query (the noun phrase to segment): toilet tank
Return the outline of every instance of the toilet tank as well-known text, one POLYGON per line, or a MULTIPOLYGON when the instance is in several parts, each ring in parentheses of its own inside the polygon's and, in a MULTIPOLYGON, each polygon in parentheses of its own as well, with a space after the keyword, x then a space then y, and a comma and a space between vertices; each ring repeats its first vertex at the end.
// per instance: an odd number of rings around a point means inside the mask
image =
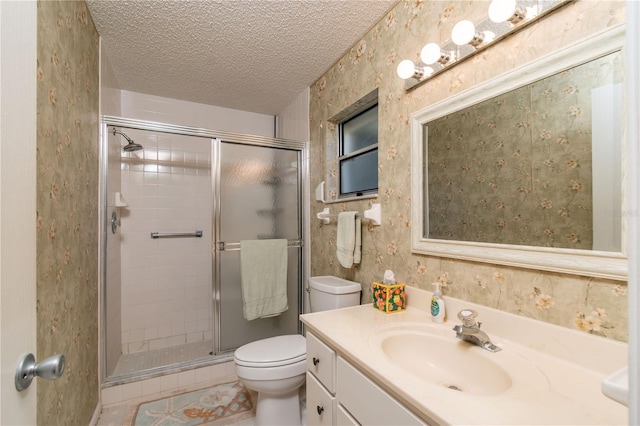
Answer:
POLYGON ((358 305, 360 304, 361 284, 333 276, 318 276, 316 277, 310 277, 309 281, 310 293, 310 308, 311 312, 316 312, 358 305))

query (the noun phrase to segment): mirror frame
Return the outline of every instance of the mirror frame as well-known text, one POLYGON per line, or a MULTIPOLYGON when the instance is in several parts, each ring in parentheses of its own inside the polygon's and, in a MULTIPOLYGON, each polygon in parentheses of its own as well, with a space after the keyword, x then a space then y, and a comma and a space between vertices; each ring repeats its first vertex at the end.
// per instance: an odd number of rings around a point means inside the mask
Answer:
POLYGON ((622 136, 622 178, 621 235, 622 252, 611 252, 474 242, 424 238, 424 172, 426 168, 424 161, 424 125, 433 120, 494 97, 527 84, 574 67, 607 54, 623 50, 625 34, 625 25, 619 25, 596 34, 551 54, 542 57, 416 112, 411 116, 412 158, 411 176, 412 182, 412 253, 489 263, 617 280, 627 280, 628 271, 626 249, 626 220, 624 214, 626 203, 625 185, 626 167, 625 141, 626 129, 623 123, 622 136))

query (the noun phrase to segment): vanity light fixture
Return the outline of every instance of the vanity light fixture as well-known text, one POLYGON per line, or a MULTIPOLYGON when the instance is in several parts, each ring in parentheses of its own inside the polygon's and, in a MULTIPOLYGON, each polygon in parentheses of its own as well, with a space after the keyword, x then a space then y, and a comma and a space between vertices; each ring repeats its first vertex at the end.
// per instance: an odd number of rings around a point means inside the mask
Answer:
POLYGON ((422 84, 433 76, 443 72, 507 36, 518 31, 564 5, 571 3, 575 0, 492 0, 489 6, 488 17, 476 23, 469 20, 462 20, 455 25, 451 32, 451 40, 443 42, 430 42, 421 49, 418 63, 408 60, 401 61, 397 68, 398 75, 405 80, 404 86, 406 91, 412 90, 422 84))
POLYGON ((519 7, 516 0, 492 0, 488 12, 489 19, 493 22, 496 23, 508 22, 514 25, 525 19, 527 15, 525 11, 519 7))
POLYGON ((415 65, 413 61, 407 59, 399 62, 397 69, 397 73, 399 77, 405 80, 413 78, 419 80, 426 76, 430 75, 435 71, 430 67, 420 67, 415 65))
POLYGON ((437 43, 428 43, 423 47, 421 51, 420 56, 422 62, 428 65, 434 64, 437 62, 444 65, 453 60, 453 56, 452 54, 442 50, 437 43))

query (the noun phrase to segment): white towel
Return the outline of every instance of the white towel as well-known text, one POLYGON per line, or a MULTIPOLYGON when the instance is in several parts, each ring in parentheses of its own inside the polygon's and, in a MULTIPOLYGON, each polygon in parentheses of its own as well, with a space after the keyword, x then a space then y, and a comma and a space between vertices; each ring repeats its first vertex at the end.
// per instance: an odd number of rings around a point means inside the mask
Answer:
POLYGON ((287 292, 287 239, 276 239, 274 240, 250 240, 240 241, 241 251, 241 283, 243 299, 243 313, 246 320, 250 320, 278 315, 288 309, 287 292))
POLYGON ((357 215, 355 219, 355 238, 354 257, 353 264, 360 264, 361 258, 361 218, 357 215))
POLYGON ((361 257, 361 221, 356 212, 343 212, 338 214, 337 237, 337 257, 340 264, 346 268, 351 268, 354 263, 360 263, 361 257))

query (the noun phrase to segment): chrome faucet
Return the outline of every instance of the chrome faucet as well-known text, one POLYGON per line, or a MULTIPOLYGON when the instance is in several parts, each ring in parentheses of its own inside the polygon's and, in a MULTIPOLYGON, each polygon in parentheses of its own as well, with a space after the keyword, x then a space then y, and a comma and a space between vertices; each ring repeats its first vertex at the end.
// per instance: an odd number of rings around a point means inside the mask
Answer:
POLYGON ((454 326, 453 329, 456 333, 457 338, 471 343, 481 347, 491 352, 497 352, 501 350, 501 348, 492 343, 490 339, 485 332, 480 330, 481 323, 475 320, 478 314, 477 312, 471 309, 464 309, 459 312, 457 316, 462 322, 464 324, 454 326))

